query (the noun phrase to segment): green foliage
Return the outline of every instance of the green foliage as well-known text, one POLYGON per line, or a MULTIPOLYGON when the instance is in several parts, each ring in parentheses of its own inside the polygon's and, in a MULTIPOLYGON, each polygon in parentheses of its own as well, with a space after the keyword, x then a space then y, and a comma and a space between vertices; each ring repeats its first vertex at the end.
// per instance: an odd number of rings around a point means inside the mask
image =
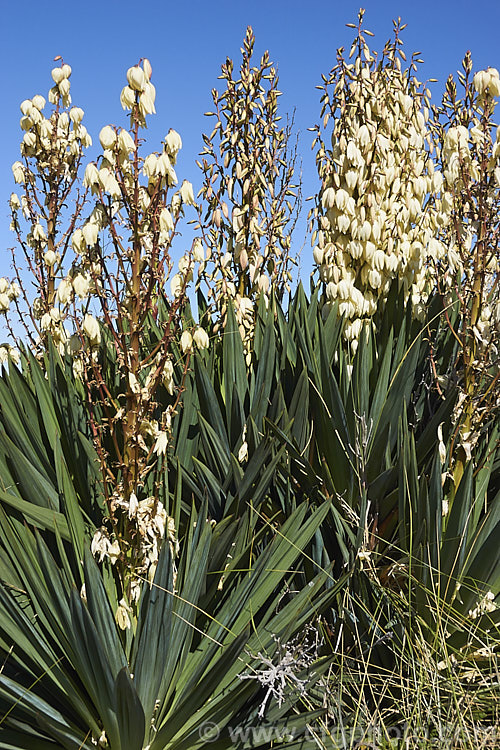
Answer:
MULTIPOLYGON (((182 398, 168 451, 162 489, 168 516, 173 518, 181 550, 178 558, 172 540, 163 542, 152 585, 142 580, 136 617, 131 611, 110 558, 97 561, 89 550, 105 511, 99 460, 92 443, 84 393, 70 363, 51 348, 42 366, 25 352, 22 372, 11 365, 1 376, 0 441, 0 580, 0 715, 3 747, 91 748, 104 732, 110 748, 190 748, 204 746, 198 728, 211 720, 224 730, 214 747, 234 747, 226 728, 258 725, 265 693, 255 680, 240 677, 262 671, 262 657, 279 664, 280 648, 312 624, 324 634, 313 664, 299 676, 308 681, 307 698, 288 680, 282 704, 271 697, 265 708, 265 722, 274 726, 323 722, 316 709, 333 700, 332 682, 325 682, 324 672, 349 674, 341 707, 349 721, 357 714, 353 694, 369 709, 377 681, 394 672, 397 661, 409 676, 418 648, 428 659, 454 666, 457 679, 475 669, 484 681, 493 669, 499 618, 491 606, 500 589, 500 566, 492 550, 499 524, 498 420, 484 428, 457 493, 446 473, 438 425, 449 456, 456 392, 451 384, 440 394, 434 386, 436 376, 445 383, 451 335, 431 307, 428 324, 414 322, 394 287, 376 328, 363 338, 352 361, 339 345, 343 324, 334 311, 324 320, 314 291, 309 301, 300 286, 285 312, 277 302, 259 308, 251 363, 248 368, 235 316, 229 311, 226 328, 208 349, 194 353, 187 374, 180 365, 173 377, 184 380, 182 398)), ((104 335, 99 355, 112 397, 122 386, 104 335)), ((388 681, 383 690, 396 718, 402 716, 401 687, 388 681)), ((157 329, 152 323, 143 346, 153 348, 167 310, 160 303, 157 329)))

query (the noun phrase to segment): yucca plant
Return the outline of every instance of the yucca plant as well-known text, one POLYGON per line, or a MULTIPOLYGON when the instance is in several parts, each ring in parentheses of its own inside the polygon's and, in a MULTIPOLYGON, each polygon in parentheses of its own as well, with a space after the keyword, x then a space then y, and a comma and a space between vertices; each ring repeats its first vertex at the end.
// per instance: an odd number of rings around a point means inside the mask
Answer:
MULTIPOLYGON (((2 375, 1 433, 3 486, 0 513, 0 608, 0 648, 3 654, 0 675, 0 747, 93 747, 96 743, 113 748, 202 747, 207 740, 199 730, 208 720, 220 727, 221 737, 216 747, 231 747, 227 727, 241 727, 255 719, 266 695, 254 679, 242 679, 239 675, 258 675, 266 661, 279 663, 279 648, 327 608, 341 582, 335 582, 327 569, 310 580, 310 585, 294 594, 294 578, 305 562, 303 553, 328 511, 328 504, 311 513, 304 503, 278 527, 252 508, 210 524, 206 504, 190 512, 180 544, 166 534, 153 582, 142 581, 137 620, 130 614, 109 559, 99 562, 89 550, 102 505, 94 448, 85 436, 86 424, 79 424, 84 402, 54 349, 47 357, 48 380, 37 361, 27 356, 24 374, 13 367, 2 375), (254 516, 261 518, 260 528, 255 530, 254 516)), ((285 688, 276 706, 270 703, 268 717, 286 723, 286 712, 296 705, 295 729, 319 715, 305 704, 290 667, 285 688)), ((327 664, 317 656, 313 680, 319 679, 327 664)))

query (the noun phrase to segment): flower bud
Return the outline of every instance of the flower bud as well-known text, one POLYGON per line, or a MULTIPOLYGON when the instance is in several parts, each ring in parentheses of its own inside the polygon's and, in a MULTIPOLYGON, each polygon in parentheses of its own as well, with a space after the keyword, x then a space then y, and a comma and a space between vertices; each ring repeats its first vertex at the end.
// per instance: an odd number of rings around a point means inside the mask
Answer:
POLYGON ((247 250, 244 248, 240 251, 238 259, 241 269, 244 270, 248 267, 249 260, 247 250))

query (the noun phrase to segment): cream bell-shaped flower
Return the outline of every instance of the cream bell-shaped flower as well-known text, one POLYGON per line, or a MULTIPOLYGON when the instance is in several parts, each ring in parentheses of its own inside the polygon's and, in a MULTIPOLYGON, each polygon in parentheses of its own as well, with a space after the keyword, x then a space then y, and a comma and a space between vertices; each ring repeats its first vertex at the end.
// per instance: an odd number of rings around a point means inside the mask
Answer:
POLYGON ((168 209, 164 208, 160 214, 160 229, 162 232, 171 233, 174 229, 174 225, 172 217, 168 209))
POLYGON ((136 146, 129 132, 123 129, 122 129, 118 136, 118 143, 120 150, 130 154, 136 150, 136 146))
POLYGON ((64 305, 68 304, 71 299, 72 295, 72 286, 71 282, 63 278, 60 282, 56 292, 56 299, 60 304, 64 305))
POLYGON ((143 69, 146 77, 148 81, 151 79, 152 73, 152 67, 150 62, 147 58, 143 58, 143 69))
POLYGON ((56 85, 57 85, 66 78, 65 77, 62 67, 55 67, 51 72, 51 74, 52 78, 56 85))
POLYGON ((156 168, 158 157, 154 154, 149 154, 145 159, 143 165, 143 174, 150 179, 157 173, 156 168))
POLYGON ((82 230, 82 234, 85 241, 88 247, 92 247, 97 243, 99 229, 96 223, 91 222, 87 222, 84 226, 82 230))
POLYGON ((197 327, 193 335, 193 340, 196 346, 200 349, 207 349, 209 345, 209 338, 208 334, 205 329, 201 328, 202 327, 197 327))
POLYGON ((81 300, 85 299, 88 296, 90 288, 90 281, 89 277, 82 274, 78 274, 72 281, 73 288, 75 292, 81 300))
POLYGON ((202 241, 200 238, 196 238, 193 243, 192 252, 194 262, 202 262, 205 260, 205 256, 202 241))
POLYGON ((78 254, 83 253, 86 249, 86 242, 82 230, 79 228, 74 231, 72 236, 71 243, 74 251, 78 254))
POLYGON ((146 82, 144 90, 141 94, 139 100, 139 104, 142 115, 150 114, 154 114, 156 112, 154 104, 156 96, 156 90, 153 84, 146 82))
POLYGON ((122 89, 120 97, 120 101, 123 109, 128 110, 132 109, 136 101, 136 95, 134 90, 131 87, 127 86, 122 89))
POLYGON ((101 339, 99 324, 95 317, 90 314, 86 314, 83 323, 83 330, 89 339, 91 344, 95 346, 99 344, 101 339))
POLYGON ((32 100, 28 99, 21 101, 20 109, 23 115, 28 115, 33 106, 32 100))
POLYGON ((328 187, 323 191, 321 200, 324 208, 328 209, 332 208, 335 204, 335 191, 333 187, 328 187))
POLYGON ((163 176, 166 176, 170 174, 172 169, 170 158, 168 153, 164 152, 157 158, 155 168, 156 174, 163 176))
POLYGON ((182 200, 185 204, 194 206, 196 204, 193 191, 193 187, 191 183, 187 180, 183 180, 180 190, 182 200))
POLYGON ((174 297, 179 297, 181 294, 184 286, 183 279, 180 274, 176 274, 171 278, 170 284, 171 292, 174 297))
POLYGON ((112 127, 106 124, 101 130, 99 134, 99 138, 101 145, 104 149, 112 149, 118 139, 116 133, 112 127))
POLYGON ((182 148, 182 141, 181 137, 178 132, 171 128, 165 138, 165 145, 170 156, 173 158, 174 162, 180 149, 182 148))
POLYGON ((75 125, 79 125, 81 122, 84 116, 84 111, 80 108, 75 106, 71 108, 69 112, 69 116, 71 120, 75 125))
POLYGON ((21 203, 16 193, 11 193, 10 199, 9 200, 9 204, 12 211, 16 211, 20 209, 21 207, 21 203))
POLYGON ((42 225, 37 222, 37 223, 33 225, 32 232, 33 239, 42 243, 46 243, 46 234, 44 229, 42 225))
POLYGON ((500 75, 498 70, 494 68, 489 68, 490 77, 489 84, 489 92, 491 96, 496 97, 500 96, 500 75))
POLYGON ((21 289, 17 282, 12 282, 14 283, 11 283, 7 292, 8 296, 11 301, 18 298, 19 297, 21 293, 21 289))
POLYGON ((35 95, 32 100, 31 99, 33 105, 36 109, 40 111, 44 109, 46 102, 45 98, 41 95, 35 95))
POLYGON ((191 333, 185 329, 181 336, 180 344, 181 348, 184 353, 191 350, 193 341, 191 333))
POLYGON ((83 186, 91 189, 92 193, 98 192, 99 186, 99 171, 97 167, 94 163, 89 163, 86 167, 83 180, 83 186))
POLYGON ((63 98, 63 100, 65 99, 69 99, 70 85, 70 84, 69 80, 65 79, 64 79, 58 84, 58 88, 60 93, 63 98))
POLYGON ((257 284, 259 292, 264 293, 262 294, 267 294, 270 284, 269 278, 263 274, 260 274, 258 280, 257 284))
POLYGON ((133 90, 141 92, 145 88, 146 78, 144 72, 139 66, 135 66, 128 69, 127 74, 127 80, 129 85, 133 90))
POLYGON ((10 300, 7 294, 5 293, 0 293, 0 313, 5 314, 9 309, 10 304, 10 300))
POLYGON ((51 315, 48 313, 44 313, 41 318, 40 321, 40 326, 43 331, 47 331, 50 330, 53 325, 53 321, 51 315))
POLYGON ((21 162, 17 161, 12 165, 12 169, 14 180, 17 184, 23 184, 25 180, 24 168, 21 162))
POLYGON ((52 250, 48 250, 44 255, 43 258, 44 262, 47 267, 53 267, 57 261, 57 257, 56 253, 52 250))
POLYGON ((153 448, 153 452, 157 455, 165 455, 168 445, 168 433, 165 431, 158 431, 156 436, 156 440, 153 448))

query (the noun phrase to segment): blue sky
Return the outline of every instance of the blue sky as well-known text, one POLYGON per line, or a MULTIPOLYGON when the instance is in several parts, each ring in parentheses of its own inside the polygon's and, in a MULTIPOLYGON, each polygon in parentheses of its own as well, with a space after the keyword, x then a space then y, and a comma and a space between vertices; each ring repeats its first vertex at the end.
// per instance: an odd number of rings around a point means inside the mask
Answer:
MULTIPOLYGON (((0 275, 10 275, 10 255, 6 249, 14 243, 9 229, 8 197, 14 188, 11 165, 19 156, 19 102, 38 93, 46 95, 51 83, 50 73, 55 55, 61 55, 72 67, 72 102, 85 110, 84 122, 97 144, 99 129, 107 123, 127 124, 118 98, 125 81, 125 71, 142 57, 149 57, 153 67, 153 82, 157 89, 156 116, 151 117, 147 137, 150 150, 155 150, 170 126, 179 131, 184 142, 177 169, 179 179, 188 178, 199 188, 200 174, 194 162, 202 146, 201 132, 210 132, 210 121, 202 114, 211 108, 211 89, 216 86, 221 63, 229 56, 238 62, 246 25, 252 25, 256 38, 256 55, 268 49, 279 70, 282 114, 295 111, 303 173, 303 196, 314 194, 318 185, 308 128, 319 121, 319 92, 314 88, 335 63, 336 48, 349 45, 353 33, 344 24, 355 21, 360 1, 256 0, 218 0, 212 3, 193 0, 171 2, 114 0, 80 2, 0 0, 2 23, 0 37, 3 65, 0 171, 0 275)), ((400 15, 408 25, 403 37, 408 55, 419 50, 425 62, 421 69, 421 78, 437 78, 439 83, 431 85, 436 102, 448 74, 457 70, 467 48, 472 52, 475 70, 490 66, 500 68, 498 34, 500 27, 500 0, 418 0, 365 0, 365 26, 376 34, 371 47, 379 51, 392 33, 392 19, 400 15)), ((305 212, 296 229, 295 250, 302 246, 306 232, 305 212)), ((302 279, 310 272, 310 252, 309 240, 302 251, 302 279)), ((179 254, 186 249, 181 238, 177 246, 179 254)))

